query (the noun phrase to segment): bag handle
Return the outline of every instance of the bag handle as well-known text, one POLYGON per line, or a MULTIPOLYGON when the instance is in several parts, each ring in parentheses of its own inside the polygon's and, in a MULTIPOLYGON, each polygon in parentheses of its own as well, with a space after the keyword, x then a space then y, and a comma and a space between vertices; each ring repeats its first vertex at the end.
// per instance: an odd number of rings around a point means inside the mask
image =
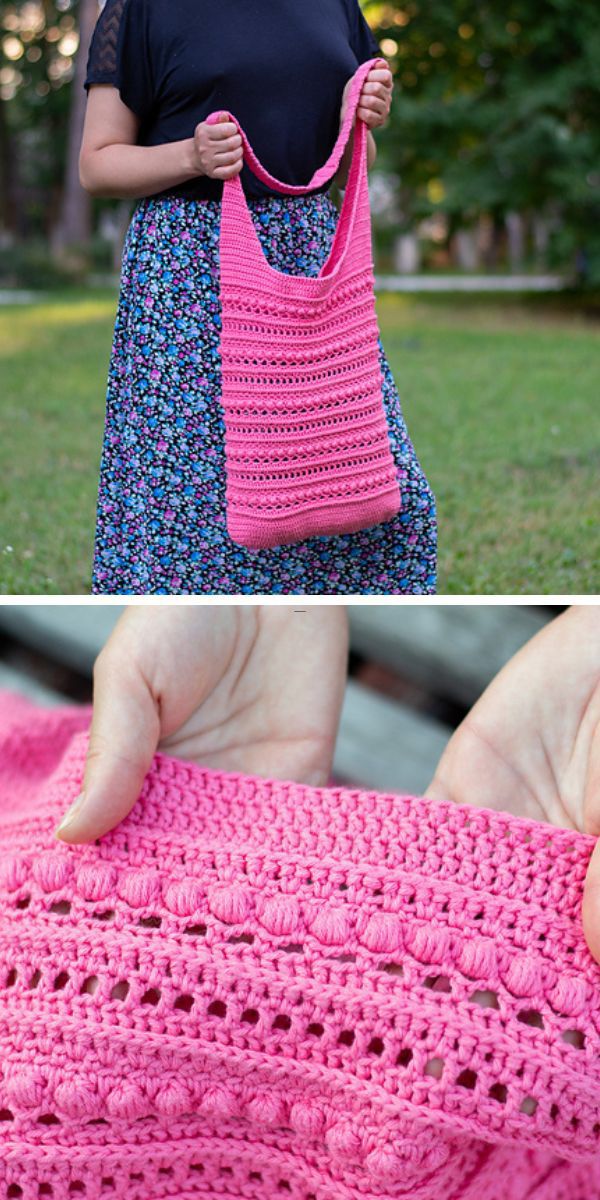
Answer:
POLYGON ((334 176, 349 138, 353 124, 364 79, 375 64, 381 60, 379 56, 360 64, 352 78, 345 115, 333 148, 326 162, 315 171, 310 181, 304 185, 291 185, 277 179, 266 170, 255 154, 238 120, 227 110, 214 110, 206 119, 207 124, 216 124, 224 112, 236 126, 242 138, 245 159, 252 172, 263 182, 285 194, 303 194, 321 185, 334 176))

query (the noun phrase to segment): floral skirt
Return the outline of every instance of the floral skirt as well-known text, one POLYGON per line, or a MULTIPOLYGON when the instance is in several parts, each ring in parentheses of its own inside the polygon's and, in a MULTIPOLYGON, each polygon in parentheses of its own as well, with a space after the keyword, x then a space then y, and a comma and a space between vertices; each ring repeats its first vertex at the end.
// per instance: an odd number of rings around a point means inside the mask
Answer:
MULTIPOLYGON (((119 297, 109 366, 105 429, 100 470, 92 587, 92 594, 351 594, 410 595, 436 592, 436 504, 406 430, 395 382, 379 338, 384 403, 402 497, 402 511, 392 520, 360 532, 334 537, 313 537, 301 543, 252 552, 231 542, 226 527, 224 424, 221 402, 219 263, 220 202, 169 196, 137 200, 124 240, 119 297)), ((305 195, 251 198, 248 206, 268 263, 278 270, 297 275, 317 275, 329 252, 339 213, 328 192, 305 195)))

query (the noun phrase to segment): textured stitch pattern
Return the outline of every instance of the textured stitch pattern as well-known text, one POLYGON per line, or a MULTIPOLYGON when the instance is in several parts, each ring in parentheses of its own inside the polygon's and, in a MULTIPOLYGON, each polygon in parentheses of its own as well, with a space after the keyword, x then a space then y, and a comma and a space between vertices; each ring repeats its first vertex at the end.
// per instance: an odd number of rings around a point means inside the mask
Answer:
MULTIPOLYGON (((253 549, 296 542, 312 536, 351 533, 392 518, 399 511, 401 500, 382 400, 382 378, 379 359, 366 153, 367 126, 357 115, 351 166, 331 251, 318 276, 308 278, 280 272, 267 263, 251 219, 239 176, 224 181, 220 227, 222 402, 225 417, 228 531, 233 541, 253 549)), ((352 79, 344 121, 330 157, 305 186, 287 185, 271 176, 257 159, 237 119, 229 113, 242 137, 246 162, 261 180, 289 195, 303 194, 334 176, 352 128, 363 82, 376 59, 360 65, 352 79)), ((209 114, 208 124, 217 121, 221 110, 209 114)))
POLYGON ((0 1198, 211 1197, 287 1200, 593 1200, 600 1195, 599 969, 587 951, 580 928, 581 892, 593 838, 495 812, 342 788, 321 789, 221 773, 157 755, 138 804, 119 828, 90 846, 67 847, 53 839, 54 824, 80 788, 89 719, 88 709, 41 710, 5 696, 0 707, 0 1198))

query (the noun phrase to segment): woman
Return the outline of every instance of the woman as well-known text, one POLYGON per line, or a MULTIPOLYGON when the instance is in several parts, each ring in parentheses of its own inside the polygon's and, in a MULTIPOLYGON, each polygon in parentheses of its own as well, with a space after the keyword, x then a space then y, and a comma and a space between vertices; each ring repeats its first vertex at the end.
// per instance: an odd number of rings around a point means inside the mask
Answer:
MULTIPOLYGON (((97 594, 430 594, 436 589, 436 505, 407 434, 393 377, 379 339, 385 411, 403 499, 399 516, 368 530, 251 552, 232 542, 226 531, 223 416, 220 401, 218 241, 223 180, 239 173, 266 260, 278 270, 297 275, 317 275, 329 252, 339 213, 325 185, 305 195, 285 196, 263 185, 243 162, 240 136, 231 120, 207 126, 204 119, 215 109, 226 109, 237 117, 259 159, 276 178, 303 185, 329 156, 343 116, 347 84, 359 65, 380 53, 356 0, 279 0, 276 5, 225 0, 177 0, 164 7, 151 0, 107 0, 91 38, 85 83, 88 99, 80 162, 81 184, 94 196, 136 198, 123 249, 120 292, 109 368, 106 422, 100 477, 92 591, 97 594)), ((372 129, 388 119, 393 79, 384 59, 367 74, 357 113, 372 129)), ((352 146, 344 154, 335 180, 343 187, 352 146)), ((369 167, 375 158, 375 142, 369 129, 369 167)))

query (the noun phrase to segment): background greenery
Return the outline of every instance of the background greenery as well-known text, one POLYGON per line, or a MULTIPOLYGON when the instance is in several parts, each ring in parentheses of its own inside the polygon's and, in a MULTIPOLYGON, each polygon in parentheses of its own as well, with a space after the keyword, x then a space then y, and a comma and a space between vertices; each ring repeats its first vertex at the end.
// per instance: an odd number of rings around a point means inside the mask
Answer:
MULTIPOLYGON (((600 335, 595 325, 548 302, 517 300, 509 304, 479 297, 422 298, 379 295, 379 323, 413 441, 439 501, 440 593, 593 593, 598 591, 597 484, 600 456, 590 431, 590 413, 597 408, 597 381, 600 368, 600 335)), ((0 510, 11 539, 0 540, 0 592, 15 594, 89 593, 96 490, 103 421, 104 392, 115 307, 113 292, 62 292, 43 304, 0 310, 0 366, 5 384, 5 435, 0 442, 0 510)))
MULTIPOLYGON (((415 222, 432 214, 444 214, 448 242, 457 228, 471 228, 483 215, 490 223, 501 254, 505 217, 516 212, 526 221, 548 222, 550 262, 573 273, 580 286, 600 286, 600 27, 597 0, 431 0, 364 0, 363 8, 395 75, 392 120, 378 134, 379 162, 395 178, 400 227, 412 228, 415 222)), ((85 104, 83 84, 89 41, 98 13, 97 0, 0 0, 0 232, 6 234, 1 274, 10 281, 39 280, 44 250, 49 248, 61 285, 65 273, 81 277, 90 266, 118 264, 118 256, 99 235, 101 213, 120 211, 115 202, 91 200, 78 183, 78 157, 85 104)))

